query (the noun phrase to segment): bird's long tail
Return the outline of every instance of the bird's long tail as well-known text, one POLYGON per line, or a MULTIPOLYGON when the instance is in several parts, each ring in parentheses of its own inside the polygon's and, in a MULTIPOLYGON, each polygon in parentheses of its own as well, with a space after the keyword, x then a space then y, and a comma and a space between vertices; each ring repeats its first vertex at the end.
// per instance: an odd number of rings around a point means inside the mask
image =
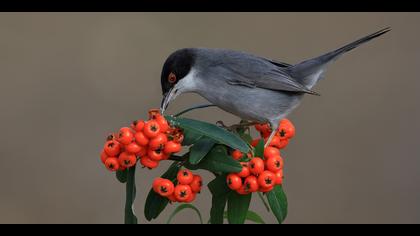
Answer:
POLYGON ((379 31, 364 37, 360 39, 335 50, 318 57, 304 61, 291 67, 290 72, 291 76, 310 89, 321 79, 322 79, 327 65, 335 60, 345 53, 365 43, 386 33, 392 30, 388 27, 379 31))

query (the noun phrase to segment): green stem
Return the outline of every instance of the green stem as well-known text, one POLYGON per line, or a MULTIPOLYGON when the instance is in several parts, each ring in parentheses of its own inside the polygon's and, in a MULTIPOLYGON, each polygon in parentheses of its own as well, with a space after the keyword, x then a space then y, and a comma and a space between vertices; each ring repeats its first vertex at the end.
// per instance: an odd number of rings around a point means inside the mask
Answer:
POLYGON ((210 104, 206 104, 204 105, 200 105, 189 108, 182 111, 174 115, 174 117, 177 117, 182 115, 193 110, 205 108, 212 107, 216 105, 210 104))
POLYGON ((133 206, 134 200, 136 196, 135 174, 135 171, 136 167, 134 166, 128 169, 128 170, 126 186, 126 195, 125 214, 125 218, 124 220, 125 224, 137 224, 137 218, 134 213, 133 210, 133 206))
POLYGON ((268 204, 260 192, 258 192, 258 195, 259 197, 263 203, 267 211, 270 212, 270 208, 268 204))

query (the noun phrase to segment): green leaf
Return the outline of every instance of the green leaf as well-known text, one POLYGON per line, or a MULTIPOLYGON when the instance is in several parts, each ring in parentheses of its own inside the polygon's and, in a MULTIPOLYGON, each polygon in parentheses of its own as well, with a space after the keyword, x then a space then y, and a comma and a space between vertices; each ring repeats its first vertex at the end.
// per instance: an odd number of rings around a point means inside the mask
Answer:
POLYGON ((196 120, 178 117, 165 116, 167 120, 171 122, 172 124, 185 130, 192 130, 196 133, 205 136, 214 140, 217 142, 224 144, 234 149, 237 149, 245 153, 249 151, 249 147, 241 138, 236 135, 221 128, 213 124, 196 120))
POLYGON ((223 215, 223 213, 225 209, 227 201, 227 195, 221 195, 217 196, 213 195, 212 198, 212 205, 210 213, 210 223, 213 224, 223 224, 224 220, 223 215))
POLYGON ((216 196, 225 195, 231 192, 231 191, 226 182, 227 176, 226 174, 218 176, 207 185, 212 195, 216 196))
POLYGON ((180 212, 183 210, 187 209, 191 209, 195 211, 197 214, 199 218, 201 224, 203 224, 203 222, 202 217, 200 212, 194 205, 190 204, 181 204, 183 205, 179 205, 172 213, 166 223, 166 224, 170 224, 170 223, 175 216, 180 212))
POLYGON ((126 183, 127 181, 128 170, 127 169, 123 171, 119 170, 116 173, 116 177, 118 181, 122 183, 126 183))
POLYGON ((190 148, 189 162, 194 165, 198 164, 209 152, 213 147, 215 144, 215 142, 211 139, 204 137, 201 138, 201 139, 190 148))
POLYGON ((228 155, 227 156, 227 151, 225 147, 221 145, 216 145, 204 158, 199 164, 193 165, 186 162, 184 166, 189 169, 192 170, 202 169, 210 171, 214 173, 222 173, 241 172, 242 168, 241 164, 228 155))
POLYGON ((254 156, 262 158, 264 158, 264 139, 260 139, 260 140, 255 148, 254 156))
POLYGON ((193 130, 185 129, 183 130, 184 138, 184 139, 182 143, 183 146, 189 146, 195 143, 203 137, 203 135, 195 132, 193 130))
POLYGON ((272 191, 267 194, 268 201, 272 211, 280 225, 283 222, 287 216, 288 211, 288 207, 287 198, 284 192, 282 187, 278 184, 272 191))
POLYGON ((124 219, 125 224, 137 224, 138 220, 134 213, 133 209, 133 205, 136 193, 135 178, 135 166, 128 169, 127 179, 126 188, 126 195, 125 216, 125 221, 124 219))
POLYGON ((209 189, 212 194, 212 205, 210 213, 210 223, 213 224, 223 224, 223 214, 225 210, 228 195, 231 191, 228 187, 226 183, 226 175, 222 175, 217 177, 207 185, 209 189))
POLYGON ((251 143, 253 139, 252 140, 252 136, 246 133, 239 133, 239 135, 245 142, 250 143, 251 143))
MULTIPOLYGON (((263 220, 261 216, 260 216, 256 213, 252 211, 248 210, 246 217, 246 220, 259 224, 266 224, 264 220, 263 220)), ((227 219, 227 212, 224 213, 224 218, 227 219)))
MULTIPOLYGON (((157 218, 164 209, 165 209, 169 202, 168 199, 161 196, 155 193, 152 188, 152 190, 150 190, 145 204, 144 211, 145 218, 149 221, 150 221, 157 218)), ((162 178, 171 179, 175 179, 180 167, 175 161, 169 168, 162 176, 162 178)))
POLYGON ((229 195, 228 198, 227 216, 229 224, 244 224, 246 219, 247 214, 250 204, 252 198, 252 194, 242 195, 232 191, 229 195))
POLYGON ((261 216, 254 212, 249 210, 246 217, 247 220, 258 224, 266 224, 264 220, 263 220, 261 216))

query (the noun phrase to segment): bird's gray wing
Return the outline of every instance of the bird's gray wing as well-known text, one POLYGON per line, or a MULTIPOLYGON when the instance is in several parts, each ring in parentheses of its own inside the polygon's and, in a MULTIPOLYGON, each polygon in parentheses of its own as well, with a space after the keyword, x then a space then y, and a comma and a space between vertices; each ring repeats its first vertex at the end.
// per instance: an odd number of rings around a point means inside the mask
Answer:
POLYGON ((319 94, 307 88, 292 78, 287 72, 287 71, 277 66, 273 63, 268 61, 250 59, 248 60, 241 59, 241 60, 222 63, 218 65, 222 71, 227 82, 232 85, 239 85, 249 87, 255 87, 273 90, 313 94, 318 95, 319 94))
POLYGON ((279 67, 284 68, 289 68, 293 66, 294 65, 283 62, 277 60, 264 58, 260 57, 262 60, 266 60, 271 63, 279 67))

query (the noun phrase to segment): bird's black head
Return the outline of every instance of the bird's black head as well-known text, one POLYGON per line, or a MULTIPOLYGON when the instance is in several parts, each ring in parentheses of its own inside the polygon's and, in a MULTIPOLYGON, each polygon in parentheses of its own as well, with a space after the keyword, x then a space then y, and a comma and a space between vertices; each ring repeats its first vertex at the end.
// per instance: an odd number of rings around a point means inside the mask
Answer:
POLYGON ((180 49, 171 54, 164 63, 161 75, 161 83, 162 91, 163 95, 167 94, 173 87, 189 73, 194 63, 195 59, 192 49, 180 49))

